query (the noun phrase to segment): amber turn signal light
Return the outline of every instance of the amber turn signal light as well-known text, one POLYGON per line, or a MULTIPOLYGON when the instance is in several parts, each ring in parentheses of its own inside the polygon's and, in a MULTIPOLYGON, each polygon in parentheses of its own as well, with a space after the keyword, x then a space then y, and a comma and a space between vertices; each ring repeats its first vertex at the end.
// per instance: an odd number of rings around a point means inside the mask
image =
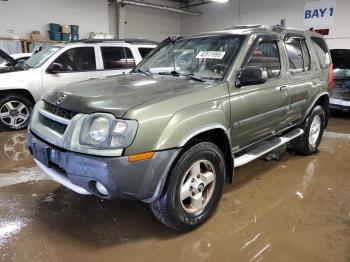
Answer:
POLYGON ((128 156, 128 161, 131 162, 140 161, 150 159, 153 157, 154 153, 155 152, 146 152, 144 153, 133 155, 128 156))

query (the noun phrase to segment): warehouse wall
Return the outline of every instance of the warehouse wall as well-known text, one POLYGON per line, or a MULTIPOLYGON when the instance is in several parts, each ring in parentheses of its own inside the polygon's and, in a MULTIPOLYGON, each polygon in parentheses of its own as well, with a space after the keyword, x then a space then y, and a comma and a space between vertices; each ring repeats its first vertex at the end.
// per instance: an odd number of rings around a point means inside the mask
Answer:
MULTIPOLYGON (((202 17, 182 16, 181 25, 181 33, 185 35, 196 33, 209 30, 226 28, 228 25, 241 24, 278 24, 282 18, 285 18, 287 27, 299 28, 303 28, 302 23, 305 0, 295 0, 291 1, 285 0, 230 0, 230 2, 225 4, 212 4, 198 8, 203 12, 202 17)), ((350 31, 348 25, 349 20, 348 15, 350 8, 350 0, 337 0, 335 12, 334 23, 330 28, 330 35, 326 36, 328 44, 332 48, 350 48, 350 31)))
POLYGON ((120 33, 123 33, 120 37, 133 38, 143 38, 153 40, 160 41, 169 36, 170 35, 176 35, 180 34, 180 15, 172 12, 149 8, 127 5, 120 8, 120 14, 122 14, 120 18, 120 33), (121 27, 124 27, 122 31, 121 27))
POLYGON ((212 3, 196 8, 204 14, 196 16, 190 15, 182 15, 181 20, 181 35, 188 35, 208 31, 216 30, 220 30, 234 25, 239 23, 239 1, 235 0, 231 0, 227 3, 221 4, 216 3, 212 3))
POLYGON ((0 1, 0 36, 27 36, 33 30, 39 30, 43 33, 47 33, 48 29, 47 24, 53 22, 63 24, 75 24, 80 26, 80 32, 83 37, 87 36, 89 32, 100 32, 109 33, 109 31, 107 0, 59 0, 10 0, 8 1, 0 1))

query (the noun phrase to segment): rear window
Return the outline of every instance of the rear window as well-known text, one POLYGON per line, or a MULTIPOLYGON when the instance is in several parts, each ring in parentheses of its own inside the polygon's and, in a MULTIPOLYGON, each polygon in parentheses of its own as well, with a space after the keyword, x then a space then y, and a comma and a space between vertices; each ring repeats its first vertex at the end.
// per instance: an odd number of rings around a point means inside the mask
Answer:
POLYGON ((334 71, 334 78, 337 79, 349 79, 350 77, 350 50, 340 49, 330 50, 332 59, 334 71))
POLYGON ((142 58, 144 58, 147 54, 153 50, 153 48, 149 48, 142 47, 138 48, 138 49, 142 58))
POLYGON ((330 55, 327 46, 325 42, 322 38, 316 37, 311 37, 311 40, 315 50, 316 54, 317 55, 320 68, 324 68, 322 69, 328 68, 328 67, 330 63, 330 55))

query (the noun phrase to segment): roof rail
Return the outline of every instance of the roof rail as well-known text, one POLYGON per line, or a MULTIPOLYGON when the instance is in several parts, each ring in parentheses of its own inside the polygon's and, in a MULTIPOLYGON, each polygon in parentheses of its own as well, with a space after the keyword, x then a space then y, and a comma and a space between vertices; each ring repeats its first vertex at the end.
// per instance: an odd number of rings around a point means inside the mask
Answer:
POLYGON ((284 28, 283 26, 279 25, 270 25, 256 24, 253 24, 249 25, 238 25, 227 28, 225 30, 245 29, 263 29, 270 30, 278 32, 281 32, 284 28))
POLYGON ((127 38, 125 39, 83 39, 76 41, 73 42, 78 43, 76 42, 86 43, 106 43, 104 42, 113 43, 120 43, 139 44, 158 44, 160 43, 152 40, 144 39, 139 39, 127 38))

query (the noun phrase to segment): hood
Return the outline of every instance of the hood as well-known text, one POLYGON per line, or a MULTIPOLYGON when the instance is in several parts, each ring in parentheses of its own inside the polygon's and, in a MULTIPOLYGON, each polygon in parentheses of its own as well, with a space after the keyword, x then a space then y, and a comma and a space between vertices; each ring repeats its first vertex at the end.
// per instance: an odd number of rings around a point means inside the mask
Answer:
POLYGON ((89 113, 100 112, 111 113, 118 117, 122 117, 129 109, 143 104, 171 98, 180 95, 191 92, 198 91, 213 84, 210 82, 198 82, 184 78, 168 76, 146 76, 139 74, 131 74, 100 80, 85 81, 58 88, 44 95, 43 100, 53 104, 57 104, 57 99, 63 93, 66 95, 64 101, 60 103, 59 107, 69 110, 82 113, 89 113))
POLYGON ((0 58, 4 59, 6 62, 12 65, 15 65, 16 63, 16 62, 12 57, 2 50, 0 48, 0 58))
POLYGON ((5 52, 4 51, 0 49, 0 73, 4 73, 13 72, 19 70, 23 70, 23 68, 22 67, 18 67, 18 62, 5 52))

